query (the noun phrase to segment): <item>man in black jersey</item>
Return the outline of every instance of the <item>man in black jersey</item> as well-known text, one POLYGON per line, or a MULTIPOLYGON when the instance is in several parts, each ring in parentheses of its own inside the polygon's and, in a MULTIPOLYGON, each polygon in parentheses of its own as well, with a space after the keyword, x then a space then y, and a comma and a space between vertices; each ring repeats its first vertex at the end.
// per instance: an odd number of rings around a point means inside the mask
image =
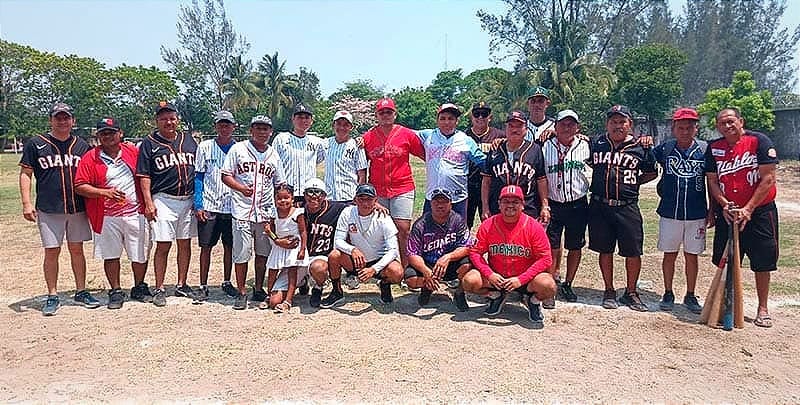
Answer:
MULTIPOLYGON (((472 126, 464 132, 473 139, 487 156, 491 149, 494 140, 505 138, 505 133, 501 130, 490 126, 492 115, 492 108, 486 103, 482 101, 473 105, 471 112, 470 118, 472 126)), ((468 192, 467 215, 466 221, 469 228, 472 228, 476 212, 478 212, 479 219, 483 216, 483 207, 481 201, 481 187, 482 181, 481 168, 474 164, 470 163, 468 178, 468 192)))

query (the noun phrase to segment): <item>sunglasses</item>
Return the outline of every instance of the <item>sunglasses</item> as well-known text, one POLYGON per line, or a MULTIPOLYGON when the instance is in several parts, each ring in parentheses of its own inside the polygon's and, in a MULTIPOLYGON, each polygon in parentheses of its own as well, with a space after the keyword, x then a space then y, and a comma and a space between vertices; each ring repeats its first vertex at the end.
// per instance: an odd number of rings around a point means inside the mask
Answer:
POLYGON ((490 112, 488 111, 473 111, 472 114, 473 117, 478 118, 487 118, 490 114, 490 112))
POLYGON ((314 198, 318 198, 324 195, 325 194, 322 190, 318 189, 312 189, 314 188, 310 189, 306 189, 304 194, 309 197, 314 198))

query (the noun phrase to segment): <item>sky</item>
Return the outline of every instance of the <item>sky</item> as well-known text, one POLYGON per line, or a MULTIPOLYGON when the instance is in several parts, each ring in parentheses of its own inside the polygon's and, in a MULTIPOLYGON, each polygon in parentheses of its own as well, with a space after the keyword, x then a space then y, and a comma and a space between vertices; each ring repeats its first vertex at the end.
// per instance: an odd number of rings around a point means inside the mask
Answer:
MULTIPOLYGON (((475 70, 495 66, 511 69, 511 60, 497 64, 490 60, 488 33, 481 29, 476 13, 480 8, 495 14, 505 14, 505 2, 489 0, 357 0, 342 1, 299 0, 226 0, 226 13, 237 31, 252 44, 247 58, 257 63, 263 55, 278 51, 290 74, 298 71, 298 66, 306 66, 318 74, 323 95, 327 96, 348 81, 368 79, 388 93, 406 87, 428 86, 441 70, 461 68, 465 75, 475 70)), ((190 3, 165 0, 94 0, 72 1, 38 0, 0 0, 0 38, 61 55, 73 54, 93 58, 111 67, 122 64, 166 67, 161 58, 160 46, 175 48, 177 44, 176 24, 180 4, 190 3)), ((783 21, 800 22, 800 1, 789 0, 783 21)), ((679 10, 684 1, 670 0, 674 10, 679 10)), ((800 50, 794 64, 800 62, 800 50)))

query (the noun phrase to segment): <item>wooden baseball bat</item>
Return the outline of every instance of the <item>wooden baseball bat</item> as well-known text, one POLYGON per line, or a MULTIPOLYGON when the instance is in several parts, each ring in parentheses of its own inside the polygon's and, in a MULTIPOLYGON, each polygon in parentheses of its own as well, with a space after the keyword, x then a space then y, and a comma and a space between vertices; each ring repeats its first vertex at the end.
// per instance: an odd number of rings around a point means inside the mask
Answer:
POLYGON ((744 328, 743 297, 743 286, 742 282, 739 231, 738 224, 733 223, 733 239, 732 251, 733 251, 731 263, 732 270, 733 296, 733 300, 734 306, 733 310, 734 322, 734 326, 738 329, 744 328))
POLYGON ((721 287, 724 283, 723 275, 727 260, 727 252, 730 247, 727 242, 716 270, 715 275, 709 288, 700 318, 699 322, 702 324, 707 324, 714 327, 720 319, 711 317, 711 314, 717 314, 719 309, 719 302, 721 302, 721 287), (717 306, 716 310, 712 311, 715 302, 717 306))

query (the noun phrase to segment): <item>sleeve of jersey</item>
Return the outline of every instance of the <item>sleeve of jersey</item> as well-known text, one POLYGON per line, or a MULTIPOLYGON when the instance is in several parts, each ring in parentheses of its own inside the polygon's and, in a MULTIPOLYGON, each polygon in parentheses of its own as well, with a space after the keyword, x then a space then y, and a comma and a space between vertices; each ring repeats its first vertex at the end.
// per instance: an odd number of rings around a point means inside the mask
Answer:
POLYGON ((409 144, 409 149, 411 154, 425 161, 425 152, 423 144, 421 138, 414 131, 408 130, 408 136, 407 136, 409 144))
POLYGON ((234 148, 232 147, 227 154, 220 169, 221 173, 223 174, 232 176, 236 174, 234 168, 236 164, 236 150, 239 148, 234 148))
POLYGON ((407 253, 410 257, 412 255, 421 256, 422 237, 421 220, 419 220, 413 224, 409 233, 407 244, 407 253))
POLYGON ((535 261, 525 272, 518 276, 521 283, 525 285, 531 281, 537 275, 546 271, 552 265, 552 260, 548 238, 542 226, 536 226, 536 223, 528 222, 529 229, 526 233, 530 239, 527 244, 531 249, 531 254, 535 261))
POLYGON ((140 145, 139 155, 137 160, 136 173, 137 176, 150 177, 151 175, 150 159, 151 151, 150 144, 145 138, 140 145))
POLYGON ((541 147, 537 147, 535 153, 535 173, 536 179, 546 178, 546 175, 543 152, 541 147))
POLYGON ((478 231, 475 244, 470 249, 469 257, 471 262, 478 270, 485 279, 489 277, 494 273, 483 256, 488 250, 490 233, 489 230, 489 224, 492 223, 493 219, 489 219, 489 220, 482 222, 478 231))
POLYGON ((713 152, 713 146, 715 142, 711 141, 708 146, 705 152, 705 173, 717 173, 717 163, 714 157, 713 152))
POLYGON ((758 140, 757 158, 757 162, 759 165, 772 164, 776 164, 779 162, 777 158, 777 154, 775 149, 772 140, 763 134, 759 133, 755 133, 758 140))
POLYGON ((275 171, 273 175, 273 184, 275 185, 279 184, 286 183, 286 171, 284 166, 282 160, 277 157, 277 155, 273 155, 272 158, 275 167, 275 171))
POLYGON ((369 168, 368 167, 368 162, 363 148, 359 148, 356 153, 356 166, 357 170, 361 170, 369 168))
POLYGON ((349 255, 353 253, 352 252, 354 246, 347 242, 348 230, 348 224, 347 222, 351 212, 349 208, 343 211, 340 215, 338 219, 335 233, 334 238, 334 247, 339 250, 349 255))
POLYGON ((379 273, 389 264, 394 260, 399 257, 399 247, 398 240, 396 232, 392 235, 387 235, 386 239, 387 249, 386 253, 373 265, 373 268, 379 273))
POLYGON ((644 158, 641 169, 645 173, 652 173, 657 172, 656 163, 655 157, 652 148, 644 148, 644 158))
POLYGON ((91 168, 92 162, 90 162, 90 158, 87 156, 80 160, 77 167, 73 184, 74 186, 78 186, 84 184, 93 184, 93 176, 91 168))
POLYGON ((467 141, 470 149, 470 153, 471 161, 477 166, 482 169, 485 164, 486 160, 486 154, 482 151, 477 143, 471 138, 467 137, 467 141))
POLYGON ((664 143, 660 144, 654 148, 653 149, 653 155, 656 162, 664 164, 663 163, 665 162, 663 157, 664 143))
POLYGON ((24 144, 22 156, 19 165, 25 167, 29 168, 33 168, 35 159, 35 152, 36 148, 34 144, 34 140, 33 138, 24 144))
POLYGON ((194 206, 195 210, 203 210, 203 204, 204 182, 205 172, 199 172, 195 171, 195 178, 194 182, 195 186, 194 201, 194 206))

